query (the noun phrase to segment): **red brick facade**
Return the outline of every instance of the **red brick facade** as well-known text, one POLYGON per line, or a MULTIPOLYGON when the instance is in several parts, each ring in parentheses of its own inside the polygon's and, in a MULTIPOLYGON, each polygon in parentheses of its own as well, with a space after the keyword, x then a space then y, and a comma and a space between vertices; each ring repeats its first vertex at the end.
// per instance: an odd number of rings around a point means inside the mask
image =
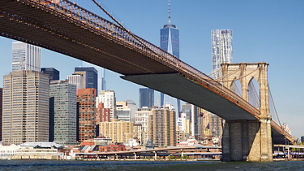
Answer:
POLYGON ((99 146, 99 152, 106 152, 121 151, 126 151, 125 145, 120 144, 118 145, 111 145, 103 146, 99 146))
POLYGON ((79 141, 81 142, 85 140, 95 138, 96 136, 96 123, 95 119, 96 101, 96 90, 93 88, 89 88, 85 89, 82 89, 78 90, 77 95, 77 103, 79 103, 79 141))
POLYGON ((104 108, 104 104, 103 103, 99 103, 96 109, 96 124, 99 124, 99 122, 110 122, 110 109, 108 108, 104 108))

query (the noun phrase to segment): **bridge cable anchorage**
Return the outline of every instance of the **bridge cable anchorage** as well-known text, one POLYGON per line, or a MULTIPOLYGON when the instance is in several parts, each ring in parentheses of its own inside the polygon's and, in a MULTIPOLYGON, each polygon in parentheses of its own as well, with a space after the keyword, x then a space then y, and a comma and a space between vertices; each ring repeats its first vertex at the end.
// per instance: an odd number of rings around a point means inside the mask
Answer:
POLYGON ((122 29, 132 36, 132 37, 145 47, 145 48, 149 50, 156 55, 156 56, 161 57, 160 55, 153 50, 142 41, 141 38, 140 38, 131 32, 127 29, 117 20, 104 8, 95 0, 90 0, 99 8, 107 15, 115 22, 116 22, 121 28, 122 29))

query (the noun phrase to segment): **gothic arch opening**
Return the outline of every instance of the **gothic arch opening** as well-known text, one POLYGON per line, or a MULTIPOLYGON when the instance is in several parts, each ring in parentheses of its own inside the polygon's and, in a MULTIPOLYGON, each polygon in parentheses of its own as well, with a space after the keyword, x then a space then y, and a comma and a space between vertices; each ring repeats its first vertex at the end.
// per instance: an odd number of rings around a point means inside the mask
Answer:
POLYGON ((231 86, 231 90, 235 93, 241 97, 242 97, 242 88, 241 84, 239 80, 235 79, 232 83, 231 86))
POLYGON ((258 109, 260 108, 260 89, 258 81, 253 77, 250 81, 248 85, 248 102, 253 106, 258 109))

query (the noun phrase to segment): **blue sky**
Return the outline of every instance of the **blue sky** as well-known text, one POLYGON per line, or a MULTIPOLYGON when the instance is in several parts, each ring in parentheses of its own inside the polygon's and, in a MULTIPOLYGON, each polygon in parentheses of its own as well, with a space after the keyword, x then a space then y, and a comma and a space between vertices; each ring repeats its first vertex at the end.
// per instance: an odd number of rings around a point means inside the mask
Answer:
MULTIPOLYGON (((304 52, 304 0, 257 0, 253 1, 245 0, 195 0, 183 1, 172 0, 172 23, 176 24, 180 31, 180 58, 205 73, 209 74, 211 70, 211 29, 232 29, 233 33, 233 62, 266 62, 270 64, 269 69, 269 82, 271 89, 281 121, 288 123, 292 130, 293 135, 298 136, 304 136, 304 117, 303 100, 304 94, 302 88, 304 84, 303 74, 304 52)), ((159 45, 159 31, 162 26, 167 23, 167 0, 128 0, 103 0, 102 5, 107 9, 130 30, 136 34, 153 43, 159 45)), ((74 66, 81 66, 81 61, 53 52, 47 50, 43 50, 42 59, 42 67, 54 67, 61 71, 61 79, 65 79, 67 74, 71 74, 74 70, 74 66)), ((108 71, 106 73, 107 89, 116 90, 117 100, 122 100, 133 99, 138 105, 138 90, 139 86, 120 79, 118 74, 108 71)), ((2 59, 0 66, 1 86, 2 84, 2 76, 9 73, 11 69, 11 40, 4 38, 0 38, 0 48, 2 59)), ((106 16, 88 0, 75 0, 76 3, 104 17, 106 16)), ((157 98, 154 102, 158 102, 157 98)))

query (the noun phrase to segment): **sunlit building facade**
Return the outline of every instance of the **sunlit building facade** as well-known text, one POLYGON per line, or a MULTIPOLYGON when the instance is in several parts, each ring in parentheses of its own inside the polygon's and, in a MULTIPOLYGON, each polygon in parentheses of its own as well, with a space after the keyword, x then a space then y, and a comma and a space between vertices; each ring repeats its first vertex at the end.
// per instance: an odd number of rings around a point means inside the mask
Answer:
POLYGON ((26 142, 47 142, 49 139, 49 79, 48 75, 42 74, 41 72, 31 71, 12 71, 9 75, 5 75, 3 79, 3 104, 2 127, 2 142, 7 145, 12 144, 20 144, 26 142))

